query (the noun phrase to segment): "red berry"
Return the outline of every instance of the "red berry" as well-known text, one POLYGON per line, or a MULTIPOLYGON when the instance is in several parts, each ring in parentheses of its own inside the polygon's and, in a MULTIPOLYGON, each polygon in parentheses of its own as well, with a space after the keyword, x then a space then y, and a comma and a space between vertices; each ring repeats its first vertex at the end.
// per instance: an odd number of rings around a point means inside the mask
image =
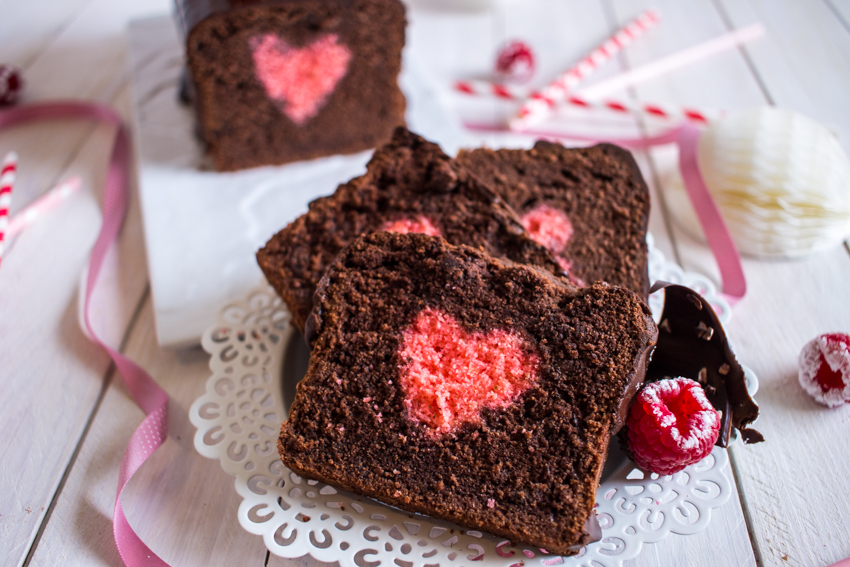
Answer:
POLYGON ((0 106, 11 105, 18 101, 17 100, 23 87, 20 70, 15 66, 7 64, 0 64, 0 106))
POLYGON ((820 335, 805 345, 802 350, 799 357, 799 370, 798 379, 804 390, 818 402, 829 407, 836 407, 850 401, 850 335, 842 333, 830 333, 820 335))
POLYGON ((720 412, 716 411, 706 397, 702 388, 697 382, 684 378, 676 378, 649 383, 639 392, 631 409, 627 422, 629 447, 637 464, 643 469, 663 475, 670 475, 700 461, 710 454, 719 434, 721 419, 720 412))
POLYGON ((535 67, 535 57, 530 47, 526 44, 520 41, 512 41, 501 48, 498 55, 496 63, 496 72, 504 78, 524 82, 530 79, 533 75, 535 67))

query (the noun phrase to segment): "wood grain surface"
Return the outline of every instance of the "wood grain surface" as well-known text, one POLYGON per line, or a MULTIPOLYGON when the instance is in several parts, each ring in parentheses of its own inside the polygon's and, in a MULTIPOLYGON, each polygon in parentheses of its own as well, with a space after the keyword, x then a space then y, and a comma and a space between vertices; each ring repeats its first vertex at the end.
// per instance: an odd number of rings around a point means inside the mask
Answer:
MULTIPOLYGON (((0 134, 0 155, 14 148, 22 159, 11 213, 72 174, 83 177, 83 191, 23 233, 4 257, 0 274, 0 391, 6 401, 0 424, 0 565, 120 565, 110 526, 118 469, 128 439, 143 417, 103 353, 86 339, 78 325, 78 286, 99 226, 105 166, 114 133, 108 126, 67 122, 29 126, 0 134)), ((831 410, 818 406, 798 388, 796 358, 802 346, 819 333, 850 329, 850 251, 841 247, 794 262, 743 259, 750 292, 736 307, 728 329, 740 360, 759 375, 761 417, 756 425, 768 442, 731 449, 738 496, 714 513, 710 527, 695 536, 672 536, 646 547, 630 567, 742 565, 825 566, 850 555, 850 405, 831 410)), ((662 17, 661 24, 588 80, 588 84, 745 25, 760 21, 768 30, 765 38, 617 94, 626 99, 721 109, 775 105, 801 112, 833 129, 846 150, 850 148, 850 0, 652 0, 662 17)), ((118 245, 109 260, 99 290, 96 324, 103 337, 145 367, 171 395, 171 439, 140 471, 125 492, 124 505, 132 525, 157 553, 172 565, 317 565, 312 559, 287 560, 268 555, 260 538, 243 531, 235 518, 239 497, 219 465, 196 454, 186 410, 203 391, 209 373, 207 357, 199 348, 173 352, 156 345, 139 208, 135 194, 118 245)), ((496 0, 492 2, 409 0, 409 42, 432 81, 445 87, 445 100, 459 116, 502 120, 508 107, 496 101, 462 99, 447 90, 453 78, 486 76, 501 42, 520 37, 538 52, 540 77, 556 75, 613 30, 649 6, 642 0, 496 0)), ((26 82, 25 102, 62 98, 93 100, 114 106, 126 119, 131 109, 126 59, 126 25, 133 19, 171 12, 170 0, 0 0, 0 60, 21 66, 26 82)), ((675 150, 664 148, 635 154, 653 193, 651 229, 659 249, 686 269, 719 278, 708 248, 680 228, 664 190, 676 160, 675 150)), ((659 125, 633 118, 620 125, 624 133, 654 132, 659 125)))

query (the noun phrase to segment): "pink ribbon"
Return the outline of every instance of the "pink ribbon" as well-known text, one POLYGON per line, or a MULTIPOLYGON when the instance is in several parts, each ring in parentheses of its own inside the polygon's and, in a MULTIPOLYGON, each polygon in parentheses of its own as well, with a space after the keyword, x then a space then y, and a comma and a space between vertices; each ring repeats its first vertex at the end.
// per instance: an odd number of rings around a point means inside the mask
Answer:
POLYGON ((147 459, 167 439, 168 395, 142 368, 103 342, 94 331, 90 316, 90 305, 106 254, 116 239, 123 223, 129 199, 127 185, 130 162, 130 145, 128 133, 120 117, 110 108, 99 104, 68 101, 60 101, 27 105, 0 111, 0 130, 35 121, 71 119, 88 119, 115 125, 117 132, 107 172, 103 209, 103 223, 90 257, 85 293, 84 319, 87 330, 93 340, 107 351, 121 373, 132 396, 147 416, 134 433, 125 451, 120 470, 113 519, 113 528, 116 545, 124 563, 129 567, 168 566, 137 535, 128 522, 121 505, 122 492, 132 476, 147 459))
POLYGON ((595 142, 605 141, 633 149, 644 149, 659 145, 674 143, 679 145, 679 165, 687 193, 693 205, 720 272, 722 285, 722 295, 734 306, 746 294, 746 281, 738 251, 717 206, 704 182, 698 163, 697 154, 700 130, 688 122, 654 137, 609 139, 540 130, 531 130, 511 131, 504 127, 472 123, 465 123, 469 130, 489 132, 506 132, 530 135, 539 138, 558 140, 567 139, 595 142))

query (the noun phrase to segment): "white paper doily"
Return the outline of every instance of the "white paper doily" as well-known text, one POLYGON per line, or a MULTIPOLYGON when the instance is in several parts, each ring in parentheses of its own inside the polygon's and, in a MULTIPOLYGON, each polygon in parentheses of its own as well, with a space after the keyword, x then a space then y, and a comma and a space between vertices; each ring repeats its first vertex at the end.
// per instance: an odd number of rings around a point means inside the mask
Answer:
MULTIPOLYGON (((201 344, 211 355, 211 375, 204 394, 190 407, 190 419, 197 428, 194 445, 202 456, 219 460, 224 471, 236 477, 236 490, 243 499, 238 511, 239 522, 249 532, 263 536, 266 547, 277 556, 294 558, 309 554, 319 561, 339 562, 341 567, 426 567, 461 567, 480 560, 487 567, 552 566, 613 567, 637 556, 644 543, 662 540, 668 533, 693 534, 707 527, 712 509, 723 505, 732 494, 726 450, 717 447, 701 462, 669 477, 643 473, 629 462, 602 481, 597 494, 597 515, 603 531, 603 541, 589 545, 576 557, 560 557, 536 548, 512 545, 505 540, 438 520, 401 511, 366 498, 297 476, 282 464, 275 448, 280 426, 285 414, 283 396, 293 373, 303 373, 307 355, 298 354, 288 311, 270 287, 253 292, 243 301, 226 306, 218 315, 218 325, 205 333, 201 344)), ((665 260, 650 242, 650 277, 691 285, 716 307, 721 320, 729 320, 729 307, 706 278, 687 273, 665 260)))

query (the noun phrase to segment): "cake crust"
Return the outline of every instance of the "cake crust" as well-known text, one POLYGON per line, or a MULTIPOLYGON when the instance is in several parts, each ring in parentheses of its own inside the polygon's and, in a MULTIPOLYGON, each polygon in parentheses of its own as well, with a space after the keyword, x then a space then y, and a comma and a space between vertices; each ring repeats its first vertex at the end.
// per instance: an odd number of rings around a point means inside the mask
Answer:
POLYGON ((298 384, 296 397, 280 435, 279 448, 283 462, 299 474, 369 496, 410 511, 441 518, 561 554, 573 554, 592 539, 587 529, 609 439, 616 426, 616 414, 655 341, 656 329, 642 301, 630 291, 599 284, 578 291, 540 268, 495 259, 479 250, 419 234, 404 235, 382 232, 359 238, 340 255, 321 282, 313 315, 318 332, 306 377, 298 384), (405 363, 400 353, 403 334, 424 309, 437 309, 455 319, 466 332, 484 334, 502 330, 515 334, 539 363, 535 382, 506 408, 481 409, 480 421, 462 424, 445 435, 436 436, 407 412, 399 372, 405 363))

